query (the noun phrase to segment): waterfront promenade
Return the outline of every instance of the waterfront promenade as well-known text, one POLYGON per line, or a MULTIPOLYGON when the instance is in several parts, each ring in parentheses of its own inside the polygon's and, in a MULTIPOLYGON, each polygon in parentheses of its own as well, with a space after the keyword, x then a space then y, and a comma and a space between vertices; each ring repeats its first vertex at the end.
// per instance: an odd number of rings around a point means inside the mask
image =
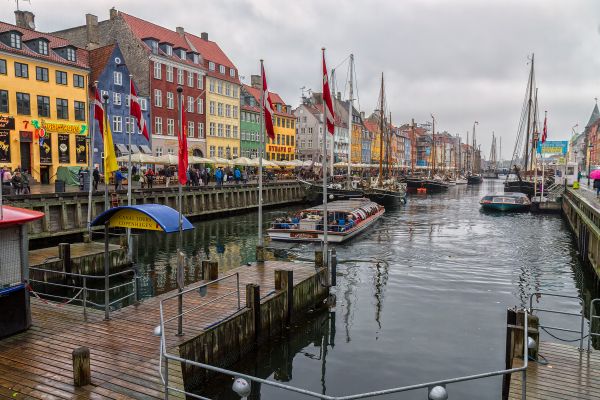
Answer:
MULTIPOLYGON (((164 389, 158 372, 159 338, 153 335, 154 328, 159 324, 159 302, 174 292, 149 299, 136 306, 130 306, 112 313, 110 322, 103 320, 103 312, 88 310, 88 321, 84 321, 81 308, 76 306, 55 306, 47 305, 36 299, 32 299, 32 326, 28 331, 0 340, 0 397, 44 399, 164 399, 164 389), (82 346, 89 348, 91 355, 91 384, 78 388, 73 385, 72 350, 82 346)), ((167 345, 171 352, 177 354, 179 345, 192 339, 214 325, 238 312, 237 301, 235 296, 222 298, 208 307, 185 315, 183 336, 176 336, 176 324, 165 325, 167 345)), ((251 283, 260 285, 264 302, 275 293, 275 270, 294 270, 293 285, 316 275, 316 270, 312 264, 268 261, 261 265, 242 266, 227 273, 239 272, 240 289, 251 283)), ((222 282, 210 286, 205 297, 191 296, 185 298, 185 311, 204 303, 209 303, 235 288, 235 280, 222 282)), ((169 381, 171 386, 183 388, 182 369, 175 363, 169 363, 169 381)), ((176 312, 176 301, 166 304, 165 316, 173 316, 176 312)), ((245 304, 245 290, 242 294, 242 310, 245 304)), ((191 286, 199 286, 202 281, 191 286)))

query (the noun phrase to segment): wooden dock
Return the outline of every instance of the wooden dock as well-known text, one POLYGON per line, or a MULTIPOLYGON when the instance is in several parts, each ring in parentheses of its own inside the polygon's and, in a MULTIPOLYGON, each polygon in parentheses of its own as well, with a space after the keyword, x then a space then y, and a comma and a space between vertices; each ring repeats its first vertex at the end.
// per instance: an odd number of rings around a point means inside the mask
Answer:
MULTIPOLYGON (((540 342, 539 352, 549 364, 544 365, 544 360, 540 358, 540 362, 529 361, 526 380, 526 396, 528 400, 593 400, 600 399, 600 352, 580 352, 575 346, 546 342, 540 342)), ((511 381, 509 399, 514 400, 521 400, 521 373, 512 374, 511 381)), ((515 358, 513 362, 514 367, 519 367, 523 365, 522 360, 515 358)))
MULTIPOLYGON (((173 293, 169 293, 111 313, 111 321, 103 321, 103 312, 89 310, 88 322, 84 322, 81 308, 76 306, 51 306, 31 298, 33 325, 28 331, 0 340, 0 398, 25 399, 164 399, 164 391, 158 371, 159 338, 153 335, 153 330, 159 323, 159 300, 173 293), (72 351, 81 346, 89 347, 91 355, 92 384, 78 388, 74 387, 73 380, 72 351)), ((175 336, 176 325, 171 324, 165 328, 168 348, 172 354, 177 354, 178 345, 191 339, 216 323, 237 312, 237 296, 231 296, 185 316, 184 336, 175 336)), ((267 261, 262 265, 242 266, 227 273, 239 272, 242 306, 245 307, 245 285, 253 283, 261 286, 261 296, 267 298, 275 289, 275 270, 293 270, 294 285, 316 274, 314 265, 274 261, 267 261)), ((236 289, 235 278, 209 287, 205 298, 198 295, 186 297, 184 301, 185 309, 189 309, 236 289)), ((180 366, 170 362, 169 367, 170 385, 183 388, 183 380, 180 366)), ((165 314, 173 316, 177 301, 166 304, 165 314)), ((183 396, 169 393, 174 398, 183 396)))

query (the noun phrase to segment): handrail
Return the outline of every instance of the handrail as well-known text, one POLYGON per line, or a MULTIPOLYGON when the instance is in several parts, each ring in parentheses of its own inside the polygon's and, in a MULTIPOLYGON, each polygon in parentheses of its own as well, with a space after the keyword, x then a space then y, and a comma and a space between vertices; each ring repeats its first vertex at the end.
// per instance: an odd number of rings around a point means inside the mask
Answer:
MULTIPOLYGON (((364 393, 340 396, 331 396, 261 378, 190 360, 168 353, 166 345, 163 306, 163 300, 159 304, 160 325, 154 331, 160 338, 160 354, 158 371, 164 385, 165 399, 169 397, 169 391, 177 392, 196 399, 207 400, 204 397, 169 385, 168 368, 168 361, 170 360, 238 378, 242 378, 269 386, 323 400, 352 400, 375 397, 426 388, 431 388, 459 382, 469 381, 521 372, 522 376, 521 382, 522 400, 526 400, 526 376, 528 365, 528 324, 529 311, 524 309, 523 365, 519 367, 470 375, 434 381, 364 393)), ((179 294, 168 296, 172 298, 179 294)), ((189 290, 198 290, 194 288, 189 290)))
POLYGON ((582 301, 582 308, 580 313, 576 313, 553 310, 549 309, 537 308, 533 307, 533 299, 535 295, 537 297, 544 296, 575 299, 582 300, 577 296, 565 295, 553 293, 545 292, 535 292, 530 295, 529 308, 530 312, 533 314, 534 311, 551 313, 563 315, 581 317, 581 322, 580 329, 576 330, 559 327, 539 325, 540 328, 562 331, 564 332, 579 333, 580 335, 580 343, 579 350, 583 352, 584 326, 585 318, 585 314, 582 301))
POLYGON ((590 348, 591 340, 592 336, 600 337, 600 332, 598 333, 594 333, 593 330, 593 320, 596 319, 600 318, 600 315, 595 314, 595 304, 598 303, 600 304, 600 298, 591 299, 590 306, 589 330, 589 331, 587 343, 587 351, 590 352, 590 348))

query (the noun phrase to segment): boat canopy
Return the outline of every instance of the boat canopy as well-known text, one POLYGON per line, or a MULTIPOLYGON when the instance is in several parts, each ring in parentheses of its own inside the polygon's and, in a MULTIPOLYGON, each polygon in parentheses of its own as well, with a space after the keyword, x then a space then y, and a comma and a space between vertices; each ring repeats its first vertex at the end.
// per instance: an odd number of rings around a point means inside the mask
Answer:
MULTIPOLYGON (((351 213, 356 210, 360 209, 367 210, 372 209, 376 209, 380 206, 377 203, 373 202, 367 198, 360 198, 358 199, 340 200, 328 203, 328 213, 333 212, 351 213)), ((310 212, 314 211, 317 212, 323 212, 323 205, 319 205, 305 210, 303 211, 310 212)))

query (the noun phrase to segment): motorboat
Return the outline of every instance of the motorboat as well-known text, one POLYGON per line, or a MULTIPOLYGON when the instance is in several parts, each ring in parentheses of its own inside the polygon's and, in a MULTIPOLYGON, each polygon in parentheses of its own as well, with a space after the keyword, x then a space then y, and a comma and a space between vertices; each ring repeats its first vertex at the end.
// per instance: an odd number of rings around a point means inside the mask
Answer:
POLYGON ((484 196, 480 201, 481 207, 486 210, 503 211, 510 211, 514 212, 519 211, 525 211, 529 210, 531 206, 531 202, 526 194, 518 192, 506 192, 502 193, 495 193, 484 196))

